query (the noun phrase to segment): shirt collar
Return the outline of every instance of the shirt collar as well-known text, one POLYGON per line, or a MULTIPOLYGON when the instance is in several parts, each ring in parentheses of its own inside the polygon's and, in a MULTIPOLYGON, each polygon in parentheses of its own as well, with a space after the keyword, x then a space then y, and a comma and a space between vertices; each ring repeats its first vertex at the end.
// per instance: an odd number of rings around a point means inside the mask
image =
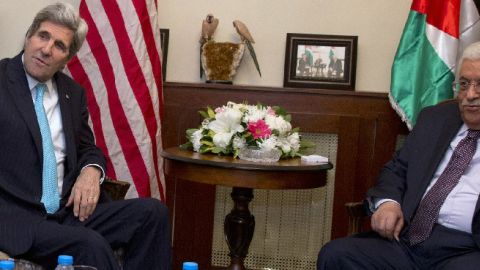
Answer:
MULTIPOLYGON (((40 82, 33 78, 27 73, 25 69, 24 69, 27 80, 29 87, 30 91, 32 91, 36 86, 40 82)), ((49 93, 52 93, 53 89, 53 78, 49 80, 45 82, 44 82, 47 86, 49 93)), ((22 53, 22 64, 24 60, 23 61, 24 57, 22 53)))
POLYGON ((467 125, 464 123, 463 123, 459 130, 457 134, 457 136, 464 136, 468 135, 466 133, 469 129, 467 125))

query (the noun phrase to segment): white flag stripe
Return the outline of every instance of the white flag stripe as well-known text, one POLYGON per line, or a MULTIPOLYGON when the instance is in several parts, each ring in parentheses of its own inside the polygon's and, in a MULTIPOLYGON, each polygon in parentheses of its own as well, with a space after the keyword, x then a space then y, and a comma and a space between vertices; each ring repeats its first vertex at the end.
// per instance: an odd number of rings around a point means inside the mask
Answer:
POLYGON ((450 35, 427 23, 426 26, 426 35, 428 39, 439 56, 452 72, 455 72, 456 60, 456 53, 452 53, 452 49, 455 52, 458 45, 458 39, 450 35))
MULTIPOLYGON (((151 142, 144 118, 139 105, 131 87, 125 69, 114 32, 110 24, 106 24, 101 27, 97 27, 100 33, 100 35, 107 50, 109 58, 115 74, 115 83, 116 89, 123 89, 122 93, 118 95, 126 116, 127 121, 134 136, 136 144, 139 149, 150 179, 156 178, 152 160, 152 153, 151 142)), ((97 26, 109 21, 104 9, 98 3, 94 3, 95 8, 90 8, 90 0, 86 1, 86 2, 93 19, 97 26)), ((141 32, 136 34, 140 36, 141 32)))
MULTIPOLYGON (((480 18, 478 10, 473 0, 462 0, 461 5, 460 17, 459 26, 459 43, 457 57, 457 64, 459 61, 462 53, 466 48, 469 45, 478 41, 480 36, 480 18)), ((457 76, 458 70, 455 70, 455 76, 457 76)))
POLYGON ((120 180, 126 181, 131 183, 133 187, 129 191, 129 196, 134 197, 139 197, 135 187, 129 170, 114 127, 111 118, 110 109, 108 103, 107 96, 103 93, 106 93, 106 87, 95 59, 90 50, 88 43, 86 43, 81 48, 78 55, 79 60, 83 67, 87 76, 90 78, 90 82, 92 86, 96 101, 99 105, 101 117, 101 123, 103 130, 103 136, 106 137, 105 141, 108 151, 110 157, 114 156, 116 158, 111 160, 113 166, 114 166, 117 177, 121 176, 120 180))

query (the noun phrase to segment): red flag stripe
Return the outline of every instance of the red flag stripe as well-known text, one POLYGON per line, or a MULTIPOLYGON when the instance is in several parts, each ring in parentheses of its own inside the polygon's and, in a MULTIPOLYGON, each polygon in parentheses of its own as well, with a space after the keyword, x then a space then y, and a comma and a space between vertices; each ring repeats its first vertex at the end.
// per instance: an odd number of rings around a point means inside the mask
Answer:
POLYGON ((427 15, 426 22, 431 25, 448 34, 458 39, 459 37, 459 26, 460 10, 461 0, 450 0, 446 1, 428 0, 414 0, 410 9, 427 15))
MULTIPOLYGON (((89 113, 91 118, 100 119, 100 108, 93 94, 93 88, 90 81, 83 68, 81 64, 77 63, 79 62, 77 55, 69 62, 69 70, 70 74, 74 80, 83 82, 82 85, 86 90, 86 94, 88 106, 89 113)), ((95 141, 97 146, 102 149, 103 154, 106 156, 107 160, 108 172, 108 176, 113 179, 117 179, 114 167, 109 156, 108 149, 106 145, 103 129, 101 123, 97 121, 92 123, 93 127, 93 131, 95 135, 95 141)))
POLYGON ((80 9, 81 15, 89 25, 89 31, 87 35, 87 41, 91 49, 93 54, 97 60, 107 91, 108 100, 111 113, 114 126, 117 133, 121 133, 119 140, 122 149, 138 193, 139 197, 148 197, 151 195, 150 188, 150 183, 146 181, 142 181, 142 179, 149 179, 143 159, 137 145, 135 145, 135 137, 132 130, 129 128, 129 124, 116 87, 114 70, 107 50, 93 18, 87 5, 81 5, 80 9))

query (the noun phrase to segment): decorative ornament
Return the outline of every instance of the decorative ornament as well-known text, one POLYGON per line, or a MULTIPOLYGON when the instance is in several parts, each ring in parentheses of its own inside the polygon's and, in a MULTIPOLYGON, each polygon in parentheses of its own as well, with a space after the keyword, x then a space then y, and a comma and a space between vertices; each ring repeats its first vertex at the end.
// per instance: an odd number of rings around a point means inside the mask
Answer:
POLYGON ((224 42, 219 43, 214 41, 214 32, 219 22, 212 14, 208 14, 202 25, 202 36, 199 41, 201 43, 200 48, 200 77, 202 77, 204 72, 208 83, 220 83, 231 84, 237 69, 243 56, 245 45, 246 45, 261 77, 261 73, 258 61, 252 44, 255 43, 248 29, 245 24, 237 20, 233 20, 233 25, 240 36, 241 42, 237 44, 236 43, 224 42))

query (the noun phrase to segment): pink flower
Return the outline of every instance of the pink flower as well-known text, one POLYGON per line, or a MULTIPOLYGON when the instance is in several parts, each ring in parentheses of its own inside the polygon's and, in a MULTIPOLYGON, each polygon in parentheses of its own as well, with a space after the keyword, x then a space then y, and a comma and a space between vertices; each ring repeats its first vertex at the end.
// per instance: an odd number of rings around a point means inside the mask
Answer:
POLYGON ((252 122, 248 123, 247 130, 250 130, 249 134, 253 134, 251 135, 256 139, 263 137, 268 138, 271 134, 271 130, 264 120, 259 120, 256 122, 252 122))
POLYGON ((270 107, 269 106, 267 113, 267 115, 277 116, 275 112, 275 110, 274 110, 270 107))
POLYGON ((226 108, 224 107, 220 107, 215 109, 215 113, 221 113, 226 111, 226 108))

